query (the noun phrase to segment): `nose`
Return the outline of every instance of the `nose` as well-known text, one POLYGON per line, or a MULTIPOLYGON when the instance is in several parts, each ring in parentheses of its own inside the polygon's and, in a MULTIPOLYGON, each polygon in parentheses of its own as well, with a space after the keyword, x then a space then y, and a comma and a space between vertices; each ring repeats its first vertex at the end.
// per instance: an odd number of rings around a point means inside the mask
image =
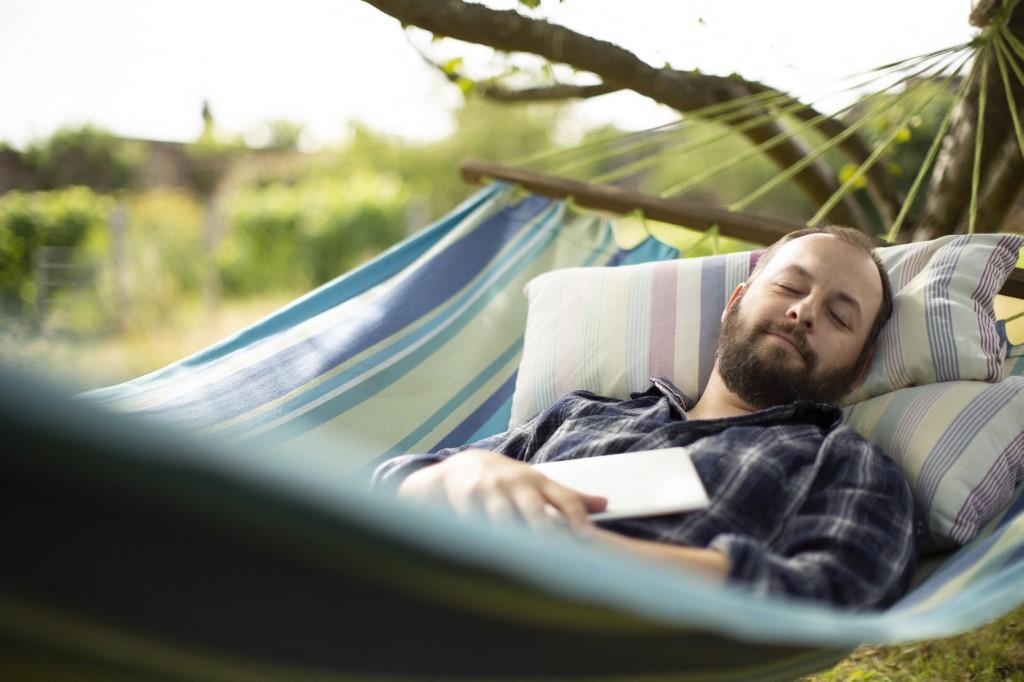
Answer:
POLYGON ((813 330, 815 314, 813 305, 806 299, 802 299, 791 304, 785 313, 788 320, 801 326, 808 331, 813 330))

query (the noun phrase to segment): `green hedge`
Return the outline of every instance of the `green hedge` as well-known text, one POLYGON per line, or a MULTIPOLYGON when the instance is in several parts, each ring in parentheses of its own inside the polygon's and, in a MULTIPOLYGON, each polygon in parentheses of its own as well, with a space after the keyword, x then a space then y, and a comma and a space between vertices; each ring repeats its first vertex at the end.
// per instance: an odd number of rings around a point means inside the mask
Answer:
POLYGON ((401 181, 395 176, 364 172, 342 178, 314 177, 288 185, 282 183, 244 189, 226 203, 227 235, 217 252, 223 285, 228 294, 246 294, 277 290, 298 290, 321 284, 359 264, 402 238, 405 233, 406 194, 401 181))
POLYGON ((82 259, 81 251, 90 237, 101 238, 113 203, 112 199, 99 195, 84 187, 74 187, 55 191, 32 193, 14 191, 0 196, 0 306, 5 315, 22 316, 34 312, 38 296, 33 278, 33 260, 39 248, 45 246, 71 247, 79 250, 75 258, 82 259))

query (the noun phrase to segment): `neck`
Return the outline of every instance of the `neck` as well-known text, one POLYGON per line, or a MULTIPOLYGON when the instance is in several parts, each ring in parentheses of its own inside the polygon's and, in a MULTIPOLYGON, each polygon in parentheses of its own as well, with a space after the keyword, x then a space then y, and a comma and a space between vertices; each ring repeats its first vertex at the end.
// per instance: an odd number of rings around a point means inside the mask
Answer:
POLYGON ((749 414, 758 410, 727 388, 718 371, 717 361, 711 373, 707 387, 693 408, 687 412, 688 419, 712 419, 749 414))

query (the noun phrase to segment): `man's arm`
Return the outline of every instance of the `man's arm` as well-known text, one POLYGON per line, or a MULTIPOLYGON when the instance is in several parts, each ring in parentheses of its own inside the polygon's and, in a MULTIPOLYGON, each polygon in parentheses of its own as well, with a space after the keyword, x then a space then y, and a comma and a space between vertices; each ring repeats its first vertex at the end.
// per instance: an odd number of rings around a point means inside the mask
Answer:
POLYGON ((823 445, 822 465, 813 488, 796 514, 789 520, 772 546, 738 533, 718 535, 708 546, 724 553, 730 562, 729 579, 765 594, 786 594, 858 609, 890 605, 904 593, 914 569, 916 550, 913 534, 913 503, 908 484, 894 463, 857 434, 844 427, 830 434, 823 445))
POLYGON ((661 542, 633 538, 600 528, 595 526, 584 533, 586 538, 627 553, 653 560, 668 566, 688 570, 695 570, 719 581, 724 581, 730 572, 730 561, 727 555, 718 550, 674 545, 661 542))

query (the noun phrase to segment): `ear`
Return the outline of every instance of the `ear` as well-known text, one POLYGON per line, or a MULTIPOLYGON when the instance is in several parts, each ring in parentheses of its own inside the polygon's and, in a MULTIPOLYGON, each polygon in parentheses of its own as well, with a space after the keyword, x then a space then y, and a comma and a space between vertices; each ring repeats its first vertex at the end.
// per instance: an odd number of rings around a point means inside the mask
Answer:
POLYGON ((747 282, 743 282, 738 284, 727 301, 720 320, 723 324, 727 313, 741 297, 743 292, 747 286, 747 282))

